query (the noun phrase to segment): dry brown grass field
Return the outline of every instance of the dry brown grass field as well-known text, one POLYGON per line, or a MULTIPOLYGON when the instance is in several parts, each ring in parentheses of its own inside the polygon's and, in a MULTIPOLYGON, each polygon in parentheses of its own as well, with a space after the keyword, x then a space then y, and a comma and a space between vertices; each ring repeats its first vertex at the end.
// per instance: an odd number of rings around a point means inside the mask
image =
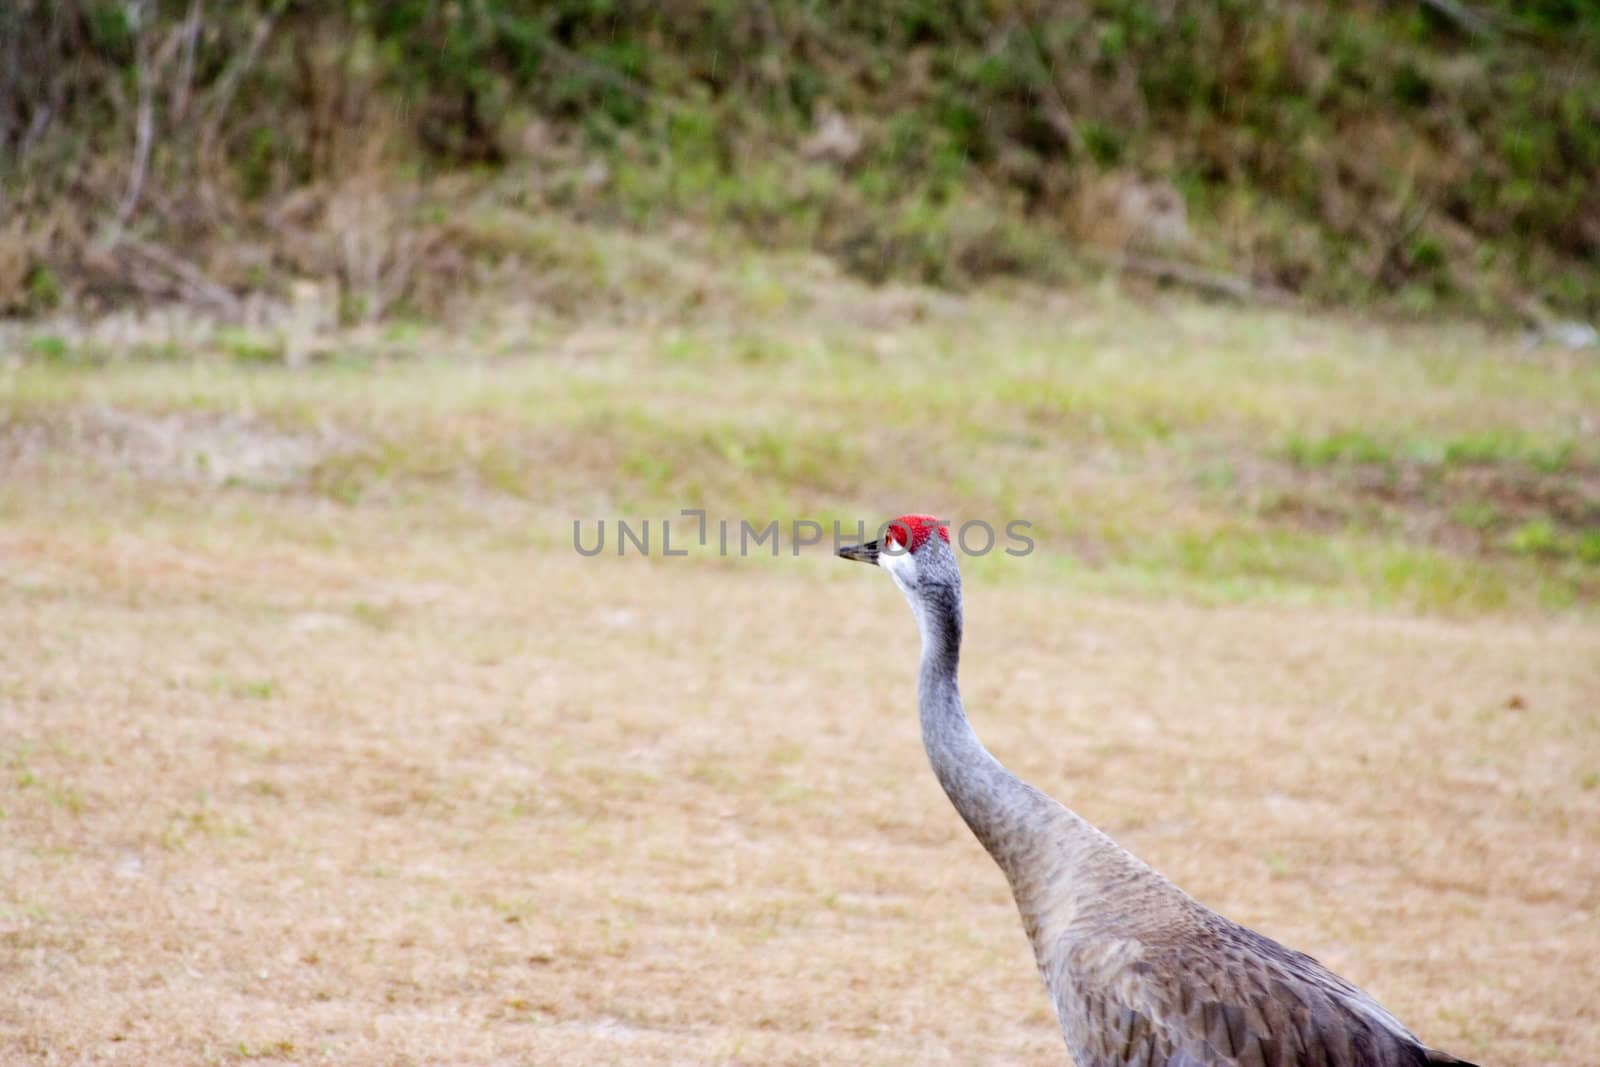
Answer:
MULTIPOLYGON (((1556 515, 1529 552, 1528 514, 1510 514, 1512 541, 1462 549, 1443 509, 1371 513, 1359 469, 1284 461, 1284 433, 1341 433, 1339 422, 1505 441, 1567 425, 1590 448, 1596 371, 1503 356, 1514 342, 1470 331, 1443 335, 1461 369, 1429 388, 1371 391, 1367 378, 1429 367, 1428 334, 1173 305, 1159 323, 1128 303, 1078 309, 1083 351, 1128 330, 1177 336, 1148 375, 1138 343, 1105 367, 1004 354, 1028 324, 1011 319, 967 377, 899 404, 845 364, 863 359, 895 386, 932 360, 954 367, 980 314, 932 310, 856 328, 887 340, 833 357, 797 341, 778 361, 715 355, 746 343, 688 326, 658 335, 630 326, 607 351, 498 352, 490 362, 338 365, 298 373, 210 359, 83 368, 14 360, 0 390, 0 1063, 681 1064, 1062 1064, 1067 1060, 1002 878, 947 804, 926 766, 915 727, 913 622, 889 580, 814 548, 778 559, 578 557, 570 520, 708 503, 726 514, 890 514, 914 508, 1039 514, 1039 551, 970 568, 964 690, 977 729, 997 755, 1220 911, 1313 954, 1374 993, 1429 1042, 1491 1065, 1600 1063, 1600 643, 1589 566, 1554 545, 1587 532, 1556 515), (1248 493, 1273 480, 1351 510, 1343 519, 1256 507, 1248 493), (1070 379, 1069 418, 1005 414, 1070 379), (942 329, 958 351, 911 364, 893 350, 942 329), (793 410, 778 439, 745 432, 780 401, 793 410), (1032 436, 992 441, 952 414, 971 405, 998 431, 1032 436), (1294 342, 1296 366, 1274 378, 1265 353, 1294 342), (938 424, 959 437, 946 451, 922 447, 938 424)), ((1582 458, 1557 474, 1591 499, 1582 458)))

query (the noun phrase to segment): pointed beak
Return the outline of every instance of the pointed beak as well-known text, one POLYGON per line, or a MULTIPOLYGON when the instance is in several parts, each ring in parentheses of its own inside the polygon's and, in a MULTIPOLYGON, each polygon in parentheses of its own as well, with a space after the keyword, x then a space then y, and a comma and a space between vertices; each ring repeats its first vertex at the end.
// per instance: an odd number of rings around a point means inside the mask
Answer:
POLYGON ((842 558, 866 563, 872 565, 877 565, 879 554, 879 546, 877 541, 870 541, 863 544, 844 546, 837 549, 837 555, 842 558))

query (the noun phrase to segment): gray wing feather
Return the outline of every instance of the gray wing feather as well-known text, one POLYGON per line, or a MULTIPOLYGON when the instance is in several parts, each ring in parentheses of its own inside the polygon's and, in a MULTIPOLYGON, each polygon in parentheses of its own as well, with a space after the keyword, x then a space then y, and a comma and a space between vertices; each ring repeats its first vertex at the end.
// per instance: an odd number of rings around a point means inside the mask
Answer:
POLYGON ((1374 1000, 1312 959, 1211 913, 1171 945, 1141 943, 1131 963, 1127 951, 1066 953, 1058 987, 1066 994, 1059 1004, 1076 1061, 1086 1067, 1420 1067, 1438 1060, 1374 1000))

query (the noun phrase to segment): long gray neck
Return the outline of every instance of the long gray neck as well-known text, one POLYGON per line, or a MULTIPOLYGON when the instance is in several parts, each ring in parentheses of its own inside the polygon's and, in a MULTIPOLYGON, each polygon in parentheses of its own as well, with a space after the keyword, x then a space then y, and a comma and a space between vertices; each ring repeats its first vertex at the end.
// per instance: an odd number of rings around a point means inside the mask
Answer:
POLYGON ((1079 1002, 1068 963, 1081 932, 1080 916, 1113 913, 1133 895, 1167 908, 1188 899, 1082 819, 1006 770, 981 744, 966 718, 957 683, 962 626, 959 585, 909 595, 924 639, 919 678, 920 717, 925 748, 939 782, 962 818, 1006 875, 1042 975, 1075 1056, 1083 1044, 1073 1027, 1079 1002))
POLYGON ((962 626, 959 589, 933 589, 913 604, 923 641, 919 678, 919 707, 924 746, 941 787, 977 838, 1015 884, 1019 863, 1034 849, 1041 806, 1056 807, 1049 799, 1013 775, 986 750, 973 731, 962 705, 957 682, 962 626))

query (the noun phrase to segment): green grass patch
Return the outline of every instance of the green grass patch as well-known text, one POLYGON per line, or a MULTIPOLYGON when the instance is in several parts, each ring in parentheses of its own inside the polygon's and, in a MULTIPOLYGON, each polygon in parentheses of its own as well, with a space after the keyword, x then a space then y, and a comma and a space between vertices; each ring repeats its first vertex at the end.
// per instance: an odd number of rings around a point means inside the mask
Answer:
MULTIPOLYGON (((67 361, 23 360, 2 381, 0 416, 58 471, 62 514, 101 492, 159 511, 183 509, 181 483, 166 496, 143 484, 151 466, 141 434, 121 429, 111 448, 92 432, 97 412, 149 417, 161 435, 203 434, 207 470, 235 469, 228 450, 316 445, 285 482, 212 486, 227 501, 258 493, 320 496, 348 509, 338 523, 392 514, 395 522, 469 524, 504 507, 563 521, 523 520, 518 544, 567 546, 572 517, 662 518, 693 506, 732 520, 872 519, 911 510, 1034 525, 1038 546, 1074 583, 1208 598, 1314 598, 1427 610, 1534 610, 1581 602, 1596 590, 1594 443, 1582 420, 1600 405, 1600 376, 1508 355, 1516 339, 1466 327, 1404 328, 1166 301, 1147 307, 1106 292, 1069 298, 1014 287, 969 298, 859 286, 811 263, 739 249, 688 251, 615 234, 529 224, 500 235, 505 255, 574 256, 623 295, 659 264, 653 319, 624 304, 598 321, 541 320, 548 333, 529 338, 524 315, 487 313, 463 335, 416 324, 401 332, 341 334, 334 348, 396 354, 291 369, 274 360, 191 358, 90 368, 67 361)), ((40 506, 19 487, 0 495, 0 509, 40 506)), ((1016 569, 981 561, 974 576, 999 580, 1016 569)))
POLYGON ((1398 457, 1398 451, 1393 444, 1380 440, 1368 433, 1357 431, 1342 431, 1333 434, 1311 437, 1295 435, 1290 438, 1285 446, 1285 452, 1292 462, 1305 467, 1318 467, 1341 463, 1390 464, 1398 457))

